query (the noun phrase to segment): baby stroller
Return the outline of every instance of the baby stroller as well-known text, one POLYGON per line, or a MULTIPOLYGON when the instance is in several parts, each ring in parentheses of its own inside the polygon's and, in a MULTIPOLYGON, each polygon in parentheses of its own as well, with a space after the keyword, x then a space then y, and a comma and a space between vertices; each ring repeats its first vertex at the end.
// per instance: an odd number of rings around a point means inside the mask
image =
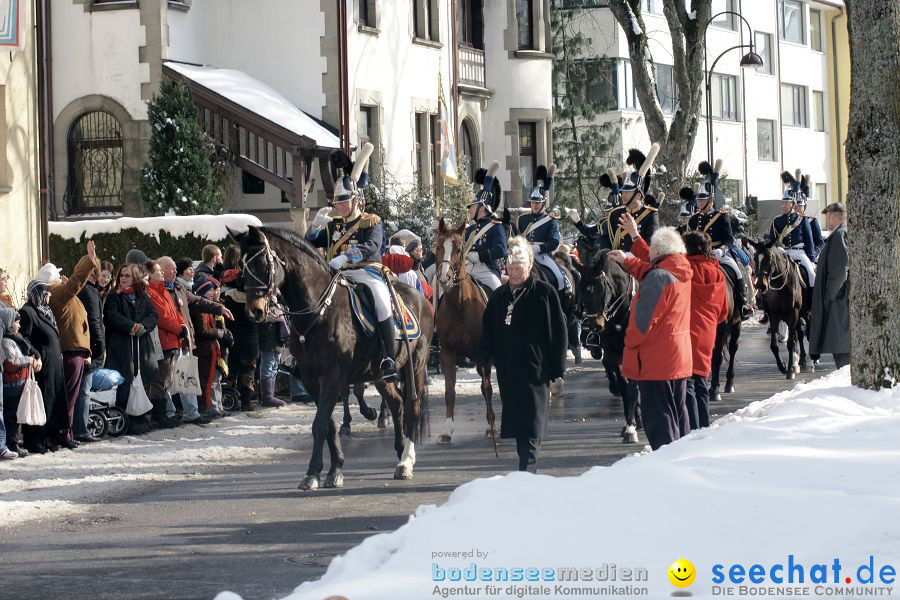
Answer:
POLYGON ((124 382, 124 377, 115 370, 101 368, 93 372, 93 379, 89 399, 90 405, 89 409, 88 434, 94 437, 101 438, 108 434, 115 437, 122 435, 128 430, 129 418, 124 410, 116 406, 116 388, 124 382))

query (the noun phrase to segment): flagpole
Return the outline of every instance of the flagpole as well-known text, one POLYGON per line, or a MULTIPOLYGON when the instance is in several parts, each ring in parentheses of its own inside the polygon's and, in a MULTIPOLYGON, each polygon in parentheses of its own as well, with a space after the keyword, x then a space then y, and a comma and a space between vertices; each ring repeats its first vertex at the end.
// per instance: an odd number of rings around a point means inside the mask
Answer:
POLYGON ((441 158, 443 150, 443 142, 442 127, 443 125, 441 108, 443 100, 440 55, 439 58, 439 67, 438 72, 439 78, 438 101, 437 119, 436 120, 437 128, 436 139, 438 143, 436 149, 436 156, 432 157, 436 161, 435 166, 435 173, 438 180, 435 183, 435 220, 440 219, 440 195, 443 189, 442 182, 441 158))

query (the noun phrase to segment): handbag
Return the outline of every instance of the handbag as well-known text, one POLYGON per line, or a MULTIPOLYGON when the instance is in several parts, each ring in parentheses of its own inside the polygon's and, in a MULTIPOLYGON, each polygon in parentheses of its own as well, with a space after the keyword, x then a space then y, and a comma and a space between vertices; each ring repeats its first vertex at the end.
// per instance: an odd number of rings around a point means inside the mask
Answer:
MULTIPOLYGON (((183 394, 197 396, 203 396, 203 390, 200 384, 198 358, 189 352, 182 351, 175 360, 173 377, 171 389, 171 394, 183 394)), ((189 333, 189 347, 193 346, 189 333)))
POLYGON ((34 372, 33 368, 29 368, 29 376, 25 383, 20 399, 19 405, 17 411, 17 419, 19 423, 34 426, 42 426, 46 424, 46 415, 42 393, 34 377, 34 372))
MULTIPOLYGON (((133 359, 137 358, 137 371, 132 381, 129 393, 128 402, 126 408, 126 414, 133 416, 141 416, 152 410, 153 406, 147 394, 143 384, 140 369, 140 359, 139 352, 135 351, 133 355, 133 359)), ((134 343, 137 344, 137 338, 134 338, 134 343)))
POLYGON ((154 359, 158 361, 163 360, 164 356, 164 353, 159 335, 159 328, 155 327, 150 333, 150 339, 151 339, 153 355, 154 359))

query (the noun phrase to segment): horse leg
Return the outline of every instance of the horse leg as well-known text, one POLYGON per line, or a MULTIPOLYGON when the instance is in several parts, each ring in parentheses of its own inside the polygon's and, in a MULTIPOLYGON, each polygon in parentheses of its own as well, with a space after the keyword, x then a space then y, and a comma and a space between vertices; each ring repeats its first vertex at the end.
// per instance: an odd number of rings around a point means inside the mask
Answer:
POLYGON ((411 442, 404 433, 403 424, 405 420, 404 409, 404 402, 397 385, 381 382, 376 385, 388 402, 393 418, 395 437, 394 447, 398 458, 398 464, 394 473, 394 479, 412 479, 412 464, 415 460, 414 449, 411 442), (410 449, 413 453, 412 457, 408 456, 410 449))
POLYGON ((627 381, 620 374, 620 381, 625 408, 626 427, 623 433, 623 443, 638 443, 637 427, 638 421, 638 407, 637 386, 636 382, 627 381))
POLYGON ((773 317, 770 320, 771 327, 770 336, 770 348, 775 357, 778 369, 782 374, 786 374, 787 370, 780 357, 778 342, 778 331, 780 322, 777 318, 773 317))
POLYGON ((329 420, 328 438, 327 439, 330 455, 331 465, 322 485, 323 488, 342 488, 344 484, 344 479, 341 470, 344 463, 344 456, 340 445, 340 441, 334 419, 329 420))
POLYGON ((786 375, 786 380, 791 380, 795 379, 796 373, 795 364, 795 353, 794 355, 796 339, 796 327, 794 323, 788 323, 788 329, 789 327, 787 343, 788 361, 786 375))
POLYGON ((725 342, 725 336, 721 328, 717 333, 715 344, 712 355, 711 373, 709 391, 708 395, 710 400, 721 401, 721 395, 719 394, 720 372, 723 359, 723 350, 725 342))
POLYGON ((442 347, 440 357, 445 379, 445 390, 446 420, 442 431, 438 438, 438 443, 447 444, 451 442, 454 426, 455 395, 456 373, 457 368, 456 363, 456 354, 442 347))
POLYGON ((799 347, 799 356, 800 356, 798 365, 800 370, 804 370, 808 367, 807 356, 804 341, 804 319, 801 318, 797 320, 796 335, 799 347))
POLYGON ((608 359, 604 356, 602 362, 609 384, 609 392, 614 396, 623 396, 623 391, 620 385, 620 381, 617 376, 618 366, 608 362, 608 359))
POLYGON ((376 411, 366 403, 364 398, 365 388, 366 387, 364 383, 358 383, 353 385, 352 390, 358 402, 360 414, 369 421, 375 420, 378 416, 376 411))
POLYGON ((378 427, 382 429, 386 428, 391 423, 391 417, 388 405, 384 398, 382 398, 378 415, 378 427))
POLYGON ((306 475, 297 488, 303 490, 315 490, 319 488, 320 475, 323 468, 323 457, 324 445, 329 433, 329 427, 333 427, 332 414, 341 390, 340 384, 336 382, 330 382, 325 385, 320 385, 320 392, 318 396, 316 415, 312 424, 313 442, 313 450, 306 475))
POLYGON ((741 325, 737 324, 732 331, 729 340, 729 359, 728 368, 726 374, 726 378, 725 393, 729 394, 735 392, 734 383, 734 368, 736 352, 738 350, 741 325))
POLYGON ((340 430, 340 436, 349 436, 351 433, 351 424, 352 418, 349 406, 349 388, 342 392, 343 414, 344 412, 343 421, 340 430))

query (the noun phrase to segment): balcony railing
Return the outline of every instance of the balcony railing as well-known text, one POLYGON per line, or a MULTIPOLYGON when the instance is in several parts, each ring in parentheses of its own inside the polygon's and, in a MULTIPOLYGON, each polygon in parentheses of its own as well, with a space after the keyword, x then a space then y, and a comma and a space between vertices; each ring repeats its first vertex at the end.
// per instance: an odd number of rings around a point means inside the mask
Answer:
POLYGON ((485 56, 484 51, 476 48, 465 46, 458 46, 459 80, 460 84, 486 88, 485 71, 485 56))

